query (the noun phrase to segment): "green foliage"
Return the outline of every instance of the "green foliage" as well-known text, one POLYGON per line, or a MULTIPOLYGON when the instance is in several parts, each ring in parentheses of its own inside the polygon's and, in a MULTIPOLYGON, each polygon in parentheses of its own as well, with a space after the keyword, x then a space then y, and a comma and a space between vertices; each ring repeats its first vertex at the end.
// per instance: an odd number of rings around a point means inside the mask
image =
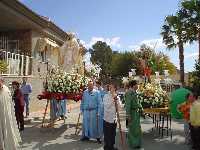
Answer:
POLYGON ((0 60, 0 73, 5 73, 7 70, 7 66, 8 66, 6 62, 2 60, 0 60))
POLYGON ((195 71, 193 72, 192 73, 192 81, 194 89, 198 91, 195 92, 200 93, 200 61, 196 61, 195 67, 195 71))
POLYGON ((198 61, 196 61, 195 67, 195 71, 192 73, 193 81, 192 80, 193 84, 196 84, 200 86, 200 62, 198 61))
POLYGON ((184 2, 183 0, 181 4, 182 6, 181 10, 182 9, 184 13, 184 19, 185 17, 184 21, 187 26, 187 28, 186 32, 189 40, 188 40, 191 44, 194 41, 198 41, 199 47, 198 52, 199 50, 199 61, 200 59, 200 0, 184 0, 184 2))
POLYGON ((179 51, 180 69, 180 80, 183 85, 184 85, 184 44, 189 41, 189 37, 187 34, 188 26, 189 25, 185 23, 186 19, 186 15, 185 11, 181 9, 175 14, 177 15, 170 15, 166 16, 164 26, 163 24, 161 34, 163 38, 163 42, 164 42, 168 49, 170 49, 178 47, 179 51))
MULTIPOLYGON (((98 41, 98 42, 94 44, 90 50, 91 56, 91 62, 94 64, 98 64, 101 68, 102 70, 100 76, 103 81, 107 81, 105 80, 110 76, 117 81, 121 82, 121 78, 125 76, 128 76, 128 72, 132 69, 136 69, 137 74, 139 75, 143 75, 143 69, 141 65, 141 58, 143 59, 147 59, 149 62, 150 67, 153 69, 153 72, 158 71, 162 74, 164 70, 169 70, 170 74, 174 74, 176 70, 176 68, 170 61, 169 57, 165 55, 162 53, 157 53, 151 48, 145 45, 142 45, 140 51, 136 51, 122 52, 121 53, 117 52, 113 52, 111 48, 104 42, 98 41)), ((89 75, 88 72, 87 75, 89 75)))
POLYGON ((162 53, 157 53, 152 49, 151 48, 146 46, 147 45, 142 45, 140 51, 127 52, 121 53, 117 53, 113 54, 112 62, 111 66, 112 76, 115 78, 119 78, 124 76, 128 76, 128 72, 132 69, 135 68, 138 75, 142 75, 143 73, 143 68, 142 68, 140 60, 141 58, 149 60, 148 61, 148 63, 151 68, 153 72, 158 71, 163 74, 164 70, 169 70, 170 75, 171 74, 174 74, 176 71, 176 67, 170 61, 169 57, 165 55, 162 53))
POLYGON ((89 51, 91 55, 91 59, 90 59, 93 64, 98 64, 101 68, 102 69, 100 75, 101 78, 106 77, 111 73, 110 70, 112 59, 112 50, 106 43, 106 42, 99 41, 95 43, 89 51))
POLYGON ((140 64, 139 60, 135 54, 134 52, 125 52, 123 53, 117 53, 113 54, 112 58, 111 69, 112 77, 115 78, 120 78, 124 76, 128 76, 128 73, 131 69, 136 68, 138 73, 141 73, 140 64))
POLYGON ((187 42, 188 41, 187 32, 186 34, 187 27, 184 21, 184 18, 185 20, 182 10, 178 11, 176 15, 170 15, 166 16, 164 26, 163 24, 161 34, 163 38, 163 41, 167 47, 169 49, 178 47, 179 44, 182 44, 187 42))

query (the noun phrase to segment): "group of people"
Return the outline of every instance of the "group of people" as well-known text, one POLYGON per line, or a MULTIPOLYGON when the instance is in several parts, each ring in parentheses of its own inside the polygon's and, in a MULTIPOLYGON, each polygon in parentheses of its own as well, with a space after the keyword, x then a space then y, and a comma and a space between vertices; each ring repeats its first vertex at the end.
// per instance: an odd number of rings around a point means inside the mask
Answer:
POLYGON ((200 150, 200 115, 200 98, 197 97, 197 94, 193 93, 190 93, 186 95, 186 102, 182 103, 179 107, 179 110, 183 113, 184 121, 185 121, 184 124, 185 140, 186 144, 191 145, 193 150, 200 150))
POLYGON ((19 149, 19 144, 21 141, 20 134, 19 132, 24 130, 24 108, 26 105, 26 116, 30 115, 29 114, 29 95, 32 91, 31 85, 26 83, 27 79, 23 77, 23 82, 21 87, 19 82, 15 81, 12 82, 12 91, 11 93, 8 87, 4 85, 4 80, 1 76, 0 79, 0 150, 15 150, 19 149))
MULTIPOLYGON (((81 113, 83 116, 82 132, 82 136, 81 141, 87 141, 91 139, 96 139, 99 144, 101 144, 104 138, 104 150, 118 150, 115 146, 115 142, 116 130, 118 120, 117 115, 118 111, 122 106, 120 98, 117 91, 117 85, 113 82, 108 83, 103 89, 100 81, 89 81, 87 89, 83 93, 80 109, 81 113)), ((4 81, 2 77, 0 77, 0 136, 0 150, 4 150, 9 149, 17 150, 21 141, 19 131, 24 130, 24 107, 27 109, 25 114, 28 118, 29 114, 29 96, 32 91, 31 85, 27 83, 27 78, 23 78, 22 84, 16 81, 12 82, 12 87, 13 91, 10 92, 9 88, 4 85, 4 81)), ((127 139, 129 148, 134 149, 141 148, 142 144, 142 133, 140 121, 140 117, 142 112, 142 106, 137 96, 136 91, 138 87, 137 81, 133 80, 134 81, 130 81, 126 90, 124 97, 127 120, 128 134, 127 139)), ((185 122, 184 127, 186 143, 192 145, 193 150, 200 150, 200 100, 194 93, 189 93, 186 97, 187 101, 178 107, 183 114, 185 122)))
MULTIPOLYGON (((101 143, 101 140, 104 136, 104 150, 116 150, 115 144, 115 140, 117 123, 117 112, 122 106, 120 99, 117 93, 117 86, 112 82, 110 83, 103 89, 100 82, 96 80, 96 89, 93 81, 89 81, 88 88, 84 91, 80 109, 83 116, 82 135, 81 141, 87 141, 91 139, 96 139, 98 143, 101 143)), ((136 91, 138 87, 137 85, 137 81, 134 80, 129 83, 129 88, 125 94, 125 104, 128 121, 128 126, 129 130, 128 135, 128 143, 130 148, 140 148, 142 143, 141 138, 141 134, 140 115, 142 108, 141 104, 137 98, 136 91)))

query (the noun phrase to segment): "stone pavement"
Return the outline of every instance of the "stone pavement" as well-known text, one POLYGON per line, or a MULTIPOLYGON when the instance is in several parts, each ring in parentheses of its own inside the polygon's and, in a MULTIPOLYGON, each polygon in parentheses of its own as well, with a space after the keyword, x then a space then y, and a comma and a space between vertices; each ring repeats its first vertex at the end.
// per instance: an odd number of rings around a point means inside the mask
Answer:
MULTIPOLYGON (((26 125, 25 129, 22 133, 22 137, 23 141, 22 150, 103 150, 103 144, 97 144, 96 141, 84 142, 80 142, 81 135, 75 135, 75 129, 79 111, 78 109, 74 109, 71 113, 68 113, 68 117, 65 124, 61 121, 57 122, 54 128, 41 128, 41 118, 34 117, 28 125, 26 125)), ((149 119, 142 119, 143 139, 143 149, 148 150, 186 150, 190 149, 184 144, 183 123, 179 121, 173 121, 172 125, 173 129, 173 137, 171 142, 169 137, 160 138, 156 132, 152 132, 152 121, 149 119)), ((116 143, 117 147, 122 150, 126 150, 128 148, 122 148, 120 141, 119 134, 117 131, 116 143)), ((123 117, 122 118, 122 125, 124 130, 124 135, 126 135, 125 124, 123 117)))

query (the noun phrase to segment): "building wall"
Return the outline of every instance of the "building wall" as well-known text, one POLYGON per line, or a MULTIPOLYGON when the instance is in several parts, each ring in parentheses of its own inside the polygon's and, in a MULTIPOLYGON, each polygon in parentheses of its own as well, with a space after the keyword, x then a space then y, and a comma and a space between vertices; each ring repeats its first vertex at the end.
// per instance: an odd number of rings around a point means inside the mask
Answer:
POLYGON ((32 47, 31 48, 32 52, 32 56, 37 59, 39 58, 39 56, 37 52, 37 40, 38 42, 39 38, 42 38, 42 33, 38 32, 40 31, 32 30, 32 47))
MULTIPOLYGON (((32 54, 31 47, 32 49, 32 39, 31 41, 32 35, 30 34, 32 34, 31 30, 16 30, 12 31, 1 31, 0 33, 0 37, 6 37, 7 41, 3 41, 5 42, 14 40, 18 40, 19 42, 19 47, 18 45, 19 51, 19 53, 25 55, 31 56, 32 54)), ((8 46, 4 45, 6 46, 2 48, 8 49, 8 46)))

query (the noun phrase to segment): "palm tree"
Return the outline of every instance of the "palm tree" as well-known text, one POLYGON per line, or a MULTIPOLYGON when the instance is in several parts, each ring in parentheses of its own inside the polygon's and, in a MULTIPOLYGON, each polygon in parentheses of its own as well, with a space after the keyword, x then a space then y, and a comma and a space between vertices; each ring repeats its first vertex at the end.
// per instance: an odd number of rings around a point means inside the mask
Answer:
POLYGON ((166 45, 168 49, 170 49, 178 47, 179 51, 180 69, 180 80, 183 85, 184 85, 184 43, 188 42, 187 41, 187 38, 185 26, 183 18, 183 14, 180 10, 176 15, 172 15, 166 16, 164 24, 162 27, 161 36, 162 34, 164 44, 166 45))
POLYGON ((199 51, 198 49, 199 53, 198 51, 199 56, 198 57, 200 61, 200 0, 185 0, 180 4, 182 5, 182 9, 187 13, 186 18, 186 20, 185 20, 187 24, 188 28, 187 27, 188 31, 186 32, 188 32, 189 40, 192 41, 198 41, 199 45, 199 51))

